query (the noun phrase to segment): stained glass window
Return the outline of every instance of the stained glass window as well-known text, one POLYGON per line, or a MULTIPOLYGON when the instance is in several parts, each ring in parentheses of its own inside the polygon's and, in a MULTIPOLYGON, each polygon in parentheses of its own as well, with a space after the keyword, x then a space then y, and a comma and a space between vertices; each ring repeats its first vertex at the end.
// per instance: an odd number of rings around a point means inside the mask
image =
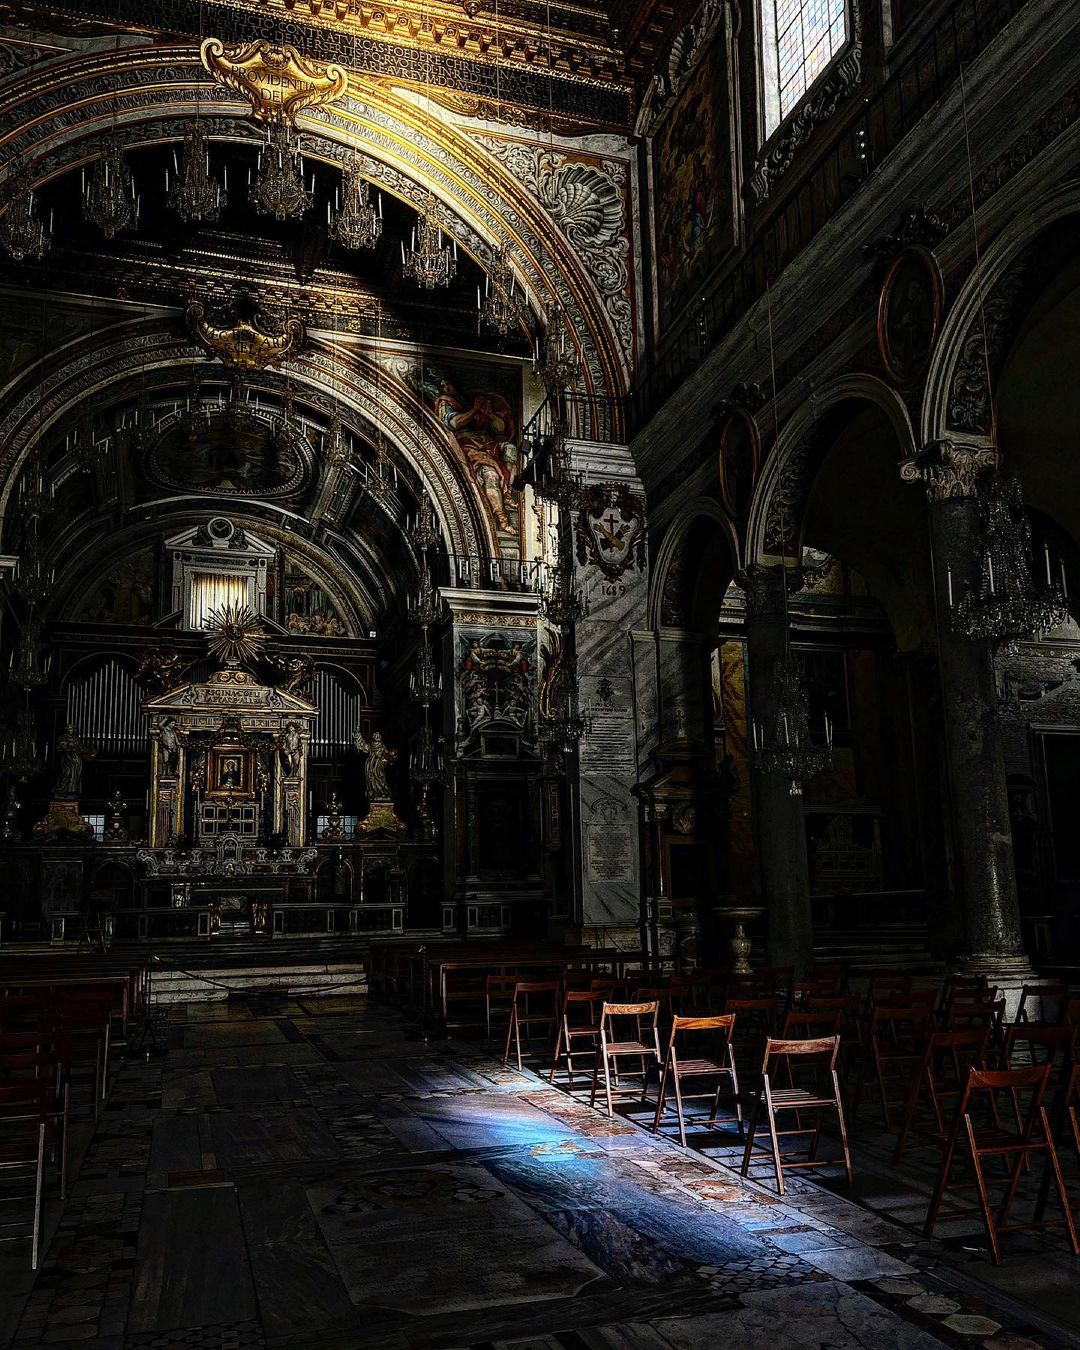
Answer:
POLYGON ((847 0, 762 0, 763 19, 766 128, 769 133, 797 106, 811 86, 843 46, 847 36, 847 0))

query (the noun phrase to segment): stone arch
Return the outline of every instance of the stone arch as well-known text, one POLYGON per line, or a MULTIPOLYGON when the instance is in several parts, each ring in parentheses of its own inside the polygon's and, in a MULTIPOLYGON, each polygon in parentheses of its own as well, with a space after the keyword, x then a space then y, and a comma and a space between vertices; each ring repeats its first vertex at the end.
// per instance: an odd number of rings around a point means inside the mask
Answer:
POLYGON ((1025 262, 1044 232, 1069 216, 1080 215, 1080 181, 1070 180, 1031 204, 1023 213, 1010 220, 981 252, 978 268, 968 277, 947 314, 928 371, 920 421, 921 445, 960 434, 983 440, 990 435, 989 397, 986 385, 986 364, 989 359, 992 380, 996 385, 995 370, 1007 348, 1028 283, 1025 262), (985 316, 988 343, 983 343, 983 312, 985 316))
MULTIPOLYGON (((464 466, 455 457, 447 434, 410 390, 380 374, 373 357, 328 350, 316 343, 290 363, 290 378, 317 392, 325 401, 386 436, 429 493, 448 550, 467 556, 491 556, 498 553, 495 537, 464 466)), ((8 518, 11 495, 20 470, 43 437, 72 417, 82 401, 93 394, 120 390, 132 377, 187 368, 205 355, 168 320, 152 325, 118 324, 91 340, 80 336, 49 356, 43 369, 40 361, 21 372, 0 397, 0 519, 8 518)))
MULTIPOLYGON (((305 137, 305 154, 339 163, 355 149, 367 156, 372 177, 387 190, 417 205, 422 191, 429 188, 451 214, 447 224, 462 247, 484 265, 496 247, 505 246, 535 310, 557 299, 564 308, 569 330, 578 346, 587 387, 617 397, 628 388, 632 353, 616 331, 607 295, 562 229, 540 203, 493 154, 444 115, 439 117, 387 81, 354 75, 347 95, 335 105, 303 112, 297 122, 305 137)), ((180 139, 184 122, 197 113, 214 122, 216 136, 252 144, 258 133, 246 100, 212 83, 202 68, 197 43, 171 46, 135 47, 88 55, 22 73, 7 82, 0 97, 0 135, 9 154, 21 156, 34 178, 47 180, 95 158, 97 137, 115 125, 124 128, 133 145, 180 139)))
POLYGON ((858 373, 839 376, 811 395, 785 422, 760 471, 748 520, 745 554, 746 564, 776 565, 782 557, 800 558, 805 508, 814 477, 828 442, 826 415, 844 404, 870 403, 882 411, 894 432, 903 456, 914 453, 915 448, 910 416, 899 394, 875 376, 858 373))
POLYGON ((684 555, 682 551, 694 526, 703 521, 711 522, 727 543, 733 564, 737 566, 739 557, 738 540, 730 519, 717 502, 711 497, 702 496, 686 504, 669 525, 661 543, 652 571, 648 603, 648 624, 651 629, 669 625, 671 589, 680 585, 680 573, 684 555))

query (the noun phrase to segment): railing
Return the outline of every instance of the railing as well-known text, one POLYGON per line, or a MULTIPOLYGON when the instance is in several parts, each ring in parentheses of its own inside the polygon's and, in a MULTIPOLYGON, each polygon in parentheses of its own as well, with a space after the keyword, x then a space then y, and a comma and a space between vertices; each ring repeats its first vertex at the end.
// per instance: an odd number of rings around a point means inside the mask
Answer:
POLYGON ((400 905, 365 906, 361 904, 317 902, 274 903, 271 907, 270 933, 273 938, 368 934, 374 932, 400 933, 403 929, 404 908, 400 905))
POLYGON ((719 285, 689 317, 681 330, 630 395, 627 411, 627 436, 634 436, 727 335, 765 290, 836 214, 857 193, 883 158, 892 151, 959 78, 963 65, 981 52, 1029 0, 958 0, 846 126, 844 133, 818 160, 795 192, 719 285))
POLYGON ((451 554, 448 558, 449 587, 465 589, 490 590, 528 594, 538 594, 543 592, 546 566, 538 560, 524 560, 511 558, 487 557, 480 558, 451 554))

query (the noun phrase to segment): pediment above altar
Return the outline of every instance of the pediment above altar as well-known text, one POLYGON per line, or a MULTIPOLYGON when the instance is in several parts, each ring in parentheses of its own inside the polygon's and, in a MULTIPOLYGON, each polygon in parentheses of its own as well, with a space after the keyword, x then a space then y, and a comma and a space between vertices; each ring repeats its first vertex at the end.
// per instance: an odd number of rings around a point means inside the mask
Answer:
POLYGON ((254 675, 243 669, 228 668, 213 673, 205 682, 184 684, 164 693, 144 700, 144 709, 151 717, 169 714, 231 712, 272 713, 279 717, 315 718, 318 712, 316 705, 296 694, 281 688, 261 684, 254 675))

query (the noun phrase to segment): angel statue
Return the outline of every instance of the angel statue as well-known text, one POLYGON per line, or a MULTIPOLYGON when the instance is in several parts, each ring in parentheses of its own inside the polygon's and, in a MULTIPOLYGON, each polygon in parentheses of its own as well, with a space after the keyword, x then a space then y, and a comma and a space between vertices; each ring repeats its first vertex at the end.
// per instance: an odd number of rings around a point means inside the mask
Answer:
POLYGON ((353 742, 358 752, 366 756, 365 772, 366 792, 369 803, 380 801, 387 802, 392 801, 392 794, 386 776, 387 768, 397 759, 397 751, 390 749, 384 742, 379 731, 373 731, 370 742, 366 740, 359 725, 353 735, 353 742))

